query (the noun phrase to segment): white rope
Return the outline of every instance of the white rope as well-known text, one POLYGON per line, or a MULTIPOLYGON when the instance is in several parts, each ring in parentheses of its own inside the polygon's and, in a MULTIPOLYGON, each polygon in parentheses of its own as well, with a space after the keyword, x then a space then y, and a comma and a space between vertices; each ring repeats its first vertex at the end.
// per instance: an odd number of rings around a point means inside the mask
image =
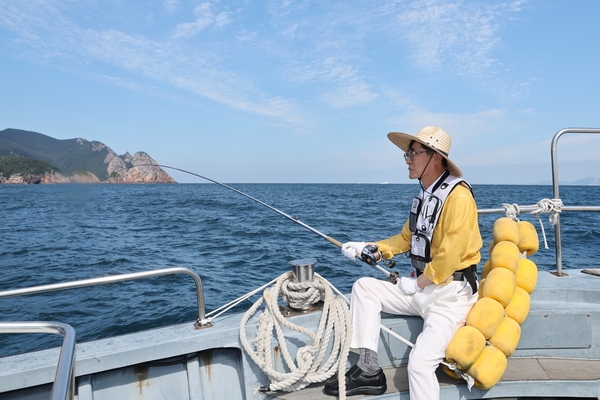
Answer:
POLYGON ((550 213, 549 220, 554 227, 558 222, 559 213, 562 211, 562 200, 558 199, 542 199, 536 204, 539 208, 539 211, 532 213, 538 220, 540 224, 541 229, 544 242, 544 248, 549 249, 543 223, 540 216, 541 213, 550 213))
POLYGON ((542 233, 545 249, 549 249, 543 223, 540 217, 540 214, 545 213, 550 213, 549 220, 554 226, 558 223, 559 214, 562 210, 563 203, 561 199, 546 199, 541 200, 533 206, 520 206, 516 203, 512 204, 505 203, 501 206, 504 208, 506 216, 516 221, 520 220, 516 217, 520 212, 520 207, 527 207, 532 208, 536 207, 539 208, 531 213, 539 220, 542 233))
POLYGON ((230 302, 225 304, 210 312, 205 315, 205 318, 199 321, 199 325, 207 325, 211 323, 213 319, 214 319, 241 303, 273 283, 278 279, 276 278, 270 282, 245 294, 230 302), (215 314, 214 317, 210 315, 215 314))
POLYGON ((515 203, 511 204, 505 203, 501 206, 505 209, 505 212, 506 216, 516 221, 518 221, 517 215, 520 213, 520 208, 518 204, 515 203))
POLYGON ((244 315, 240 323, 240 339, 244 348, 249 355, 270 380, 269 390, 290 392, 302 389, 312 383, 322 382, 338 372, 340 399, 345 399, 345 369, 350 347, 352 327, 349 309, 342 297, 334 296, 331 286, 321 275, 315 274, 312 284, 291 282, 294 276, 291 271, 279 277, 273 287, 265 289, 262 296, 244 315), (280 295, 298 304, 323 299, 323 308, 316 332, 292 323, 281 314, 278 299, 280 295), (298 349, 295 360, 290 355, 283 328, 298 332, 308 337, 310 343, 298 349), (264 302, 265 309, 258 319, 256 336, 253 347, 247 339, 246 327, 250 319, 264 302), (271 352, 274 347, 273 338, 276 340, 280 356, 284 360, 287 372, 278 371, 274 364, 277 360, 271 352), (317 287, 320 296, 314 295, 317 287), (325 359, 328 350, 330 355, 325 359))

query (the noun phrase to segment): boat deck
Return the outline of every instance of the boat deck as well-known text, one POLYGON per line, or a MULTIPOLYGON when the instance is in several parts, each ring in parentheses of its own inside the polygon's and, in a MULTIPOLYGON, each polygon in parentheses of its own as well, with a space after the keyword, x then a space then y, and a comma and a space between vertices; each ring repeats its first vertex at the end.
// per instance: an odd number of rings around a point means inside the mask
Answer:
MULTIPOLYGON (((447 399, 492 399, 499 398, 497 394, 502 393, 503 398, 517 397, 522 398, 524 391, 524 385, 527 384, 526 392, 537 397, 562 397, 581 396, 583 390, 589 398, 600 398, 600 360, 565 359, 551 358, 520 358, 510 357, 508 361, 508 367, 501 381, 489 391, 482 391, 475 388, 469 391, 464 381, 451 378, 439 369, 437 373, 440 383, 442 400, 447 399), (572 385, 566 385, 564 381, 579 381, 577 393, 573 392, 572 385)), ((389 367, 384 369, 387 378, 388 386, 387 392, 379 398, 409 399, 407 371, 405 366, 401 367, 389 367)), ((271 398, 285 400, 309 400, 334 398, 323 393, 323 384, 316 384, 296 392, 279 392, 270 394, 271 398)), ((358 395, 351 398, 358 399, 373 397, 369 396, 358 395)))

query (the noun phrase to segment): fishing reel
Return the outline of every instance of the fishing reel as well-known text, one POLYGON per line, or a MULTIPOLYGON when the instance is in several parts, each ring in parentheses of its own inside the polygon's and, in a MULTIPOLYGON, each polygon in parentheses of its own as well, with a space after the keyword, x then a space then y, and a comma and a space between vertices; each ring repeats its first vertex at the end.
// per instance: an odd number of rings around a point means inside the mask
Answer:
POLYGON ((395 260, 389 260, 389 261, 384 258, 376 245, 369 244, 364 247, 361 252, 360 256, 360 260, 372 266, 378 265, 377 264, 378 259, 375 254, 379 253, 379 261, 382 261, 389 269, 394 268, 396 264, 395 260))

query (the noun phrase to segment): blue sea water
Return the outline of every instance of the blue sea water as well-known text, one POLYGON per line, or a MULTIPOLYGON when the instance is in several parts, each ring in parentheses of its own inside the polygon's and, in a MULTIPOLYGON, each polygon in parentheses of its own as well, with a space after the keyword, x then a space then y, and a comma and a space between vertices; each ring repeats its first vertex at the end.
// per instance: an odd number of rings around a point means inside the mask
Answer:
MULTIPOLYGON (((349 292, 354 281, 364 275, 384 278, 380 272, 362 263, 344 258, 338 248, 316 234, 251 200, 218 185, 201 183, 168 185, 0 185, 0 291, 110 275, 179 266, 187 267, 201 276, 205 294, 206 310, 210 311, 289 271, 291 260, 310 258, 317 259, 316 271, 344 292, 349 292)), ((1 321, 59 321, 73 326, 80 342, 178 323, 195 321, 197 317, 195 285, 187 275, 173 275, 101 286, 4 299, 0 299, 1 321)), ((280 210, 340 242, 382 239, 398 232, 406 218, 410 201, 418 191, 418 185, 412 184, 230 184, 235 188, 280 210)), ((563 243, 563 269, 600 267, 597 242, 600 237, 600 213, 563 212, 561 218, 563 243)), ((503 203, 532 205, 545 198, 552 198, 552 186, 474 185, 474 191, 479 208, 500 208, 503 203)), ((54 335, 30 334, 0 334, 0 356, 60 345, 62 339, 54 335)), ((561 186, 561 198, 565 205, 598 205, 600 186, 561 186)), ((555 270, 554 229, 545 213, 542 218, 550 249, 542 248, 532 258, 540 269, 555 270)), ((499 215, 480 215, 481 230, 484 241, 482 256, 486 260, 492 224, 499 215)), ((397 255, 397 271, 409 273, 408 259, 397 255)), ((540 223, 530 215, 520 215, 521 219, 532 221, 541 235, 540 223)), ((237 309, 248 307, 254 298, 237 309)))

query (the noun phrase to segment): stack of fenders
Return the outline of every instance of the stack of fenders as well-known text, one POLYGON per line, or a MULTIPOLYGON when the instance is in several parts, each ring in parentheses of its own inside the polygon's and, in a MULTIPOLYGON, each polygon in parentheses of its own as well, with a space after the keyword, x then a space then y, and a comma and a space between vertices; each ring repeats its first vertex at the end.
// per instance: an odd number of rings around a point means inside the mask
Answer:
MULTIPOLYGON (((535 227, 528 221, 517 221, 508 217, 502 217, 495 221, 492 230, 492 242, 489 248, 489 258, 484 265, 478 292, 479 298, 468 315, 465 326, 460 328, 451 341, 446 351, 446 363, 454 364, 463 373, 470 375, 474 380, 474 386, 482 390, 488 390, 501 380, 507 366, 507 358, 513 354, 519 342, 521 333, 521 325, 528 316, 530 307, 530 295, 536 287, 538 272, 536 264, 527 258, 537 252, 539 245, 539 239, 535 227)), ((446 366, 442 365, 445 372, 452 377, 461 379, 456 372, 446 366)))

